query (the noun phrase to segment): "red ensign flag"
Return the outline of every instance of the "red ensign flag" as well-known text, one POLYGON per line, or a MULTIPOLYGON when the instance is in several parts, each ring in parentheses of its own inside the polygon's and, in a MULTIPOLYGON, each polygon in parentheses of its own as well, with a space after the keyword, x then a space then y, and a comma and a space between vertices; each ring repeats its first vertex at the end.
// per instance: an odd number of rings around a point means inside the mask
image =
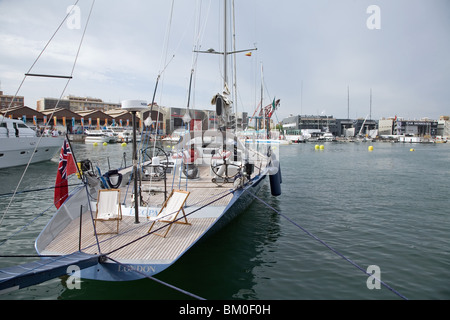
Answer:
POLYGON ((68 197, 68 177, 73 174, 77 172, 77 169, 70 146, 66 138, 64 141, 61 151, 59 165, 56 179, 54 197, 54 203, 58 210, 68 197))

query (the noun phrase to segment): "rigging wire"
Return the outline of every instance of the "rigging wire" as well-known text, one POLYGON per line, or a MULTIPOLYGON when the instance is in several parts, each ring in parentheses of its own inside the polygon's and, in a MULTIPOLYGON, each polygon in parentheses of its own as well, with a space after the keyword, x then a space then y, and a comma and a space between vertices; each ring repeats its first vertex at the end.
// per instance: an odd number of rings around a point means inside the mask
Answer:
POLYGON ((332 247, 309 231, 273 207, 262 199, 250 192, 248 193, 262 203, 270 209, 288 221, 292 224, 300 229, 304 232, 309 236, 319 242, 330 250, 334 253, 342 258, 367 275, 373 278, 380 283, 385 287, 404 300, 408 300, 406 297, 391 287, 380 279, 375 277, 369 273, 356 263, 350 259, 345 256, 337 250, 332 247))
MULTIPOLYGON (((45 215, 47 211, 48 211, 55 205, 51 202, 50 206, 45 209, 40 213, 33 218, 27 223, 23 226, 17 231, 13 233, 6 238, 0 240, 0 246, 4 245, 7 242, 20 233, 25 230, 41 217, 45 215)), ((23 193, 38 192, 53 189, 58 188, 56 187, 50 187, 50 188, 31 190, 26 190, 19 193, 23 193)), ((76 185, 68 185, 71 186, 84 187, 81 183, 76 185)), ((79 189, 75 189, 71 194, 76 192, 79 189)), ((3 196, 8 196, 8 194, 3 194, 5 195, 0 195, 0 197, 3 196)))
POLYGON ((131 271, 141 275, 149 279, 168 287, 173 289, 182 293, 198 300, 206 300, 206 299, 179 288, 172 285, 156 278, 151 276, 149 276, 143 273, 138 270, 132 268, 131 269, 129 265, 125 265, 116 260, 111 258, 107 255, 106 254, 106 258, 123 267, 126 268, 131 271))
MULTIPOLYGON (((151 232, 137 238, 132 241, 121 246, 105 254, 109 255, 125 248, 147 237, 152 234, 177 222, 183 219, 184 219, 184 215, 183 217, 177 219, 151 232)), ((235 190, 227 190, 223 192, 222 191, 222 195, 196 209, 189 213, 186 213, 185 216, 187 217, 195 213, 216 202, 224 198, 233 193, 234 193, 235 190)), ((203 201, 199 201, 199 203, 201 202, 203 201)))
MULTIPOLYGON (((22 87, 26 79, 30 73, 47 48, 51 42, 63 25, 71 13, 69 11, 62 21, 44 47, 29 69, 26 73, 19 86, 15 94, 15 95, 7 109, 4 115, 6 116, 6 115, 14 102, 22 87)), ((76 6, 80 0, 77 0, 73 6, 76 6)), ((3 118, 2 120, 1 124, 2 122, 3 124, 3 118)))
MULTIPOLYGON (((90 20, 94 5, 96 0, 93 0, 92 3, 87 20, 77 51, 70 75, 57 102, 54 110, 50 116, 46 125, 47 126, 49 125, 57 108, 65 93, 74 73, 75 68, 80 52, 81 48, 90 20)), ((0 220, 0 226, 2 225, 5 217, 9 210, 17 192, 27 172, 32 160, 35 153, 42 140, 43 136, 41 136, 34 150, 26 167, 25 168, 16 188, 14 194, 11 198, 9 203, 4 211, 0 220)), ((16 93, 15 97, 16 97, 26 78, 49 45, 71 13, 71 11, 69 11, 50 39, 45 46, 24 77, 16 93)), ((78 4, 79 0, 77 0, 73 6, 75 6, 78 4)), ((8 109, 10 108, 14 100, 13 98, 8 109)))

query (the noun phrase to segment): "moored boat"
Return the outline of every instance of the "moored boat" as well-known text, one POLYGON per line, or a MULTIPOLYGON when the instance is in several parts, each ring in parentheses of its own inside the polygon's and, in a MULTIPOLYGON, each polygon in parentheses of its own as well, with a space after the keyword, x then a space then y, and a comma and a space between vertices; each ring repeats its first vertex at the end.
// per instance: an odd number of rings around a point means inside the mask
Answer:
MULTIPOLYGON (((68 263, 81 269, 77 277, 108 281, 126 281, 152 276, 164 270, 176 262, 194 246, 225 226, 250 205, 264 182, 269 178, 273 196, 281 195, 281 171, 277 154, 270 144, 253 149, 239 141, 231 122, 232 104, 228 90, 226 63, 225 62, 223 92, 215 94, 212 100, 218 117, 218 129, 209 131, 194 131, 183 135, 181 140, 168 152, 154 145, 137 151, 136 113, 148 109, 148 102, 136 100, 122 101, 122 108, 133 114, 133 166, 107 172, 104 176, 86 160, 74 165, 70 143, 65 142, 61 152, 58 174, 58 186, 55 190, 55 200, 58 210, 36 240, 35 248, 46 267, 33 274, 21 273, 19 267, 5 273, 4 281, 0 281, 0 290, 18 282, 22 287, 65 272, 68 263), (76 172, 68 168, 77 168, 83 183, 68 195, 60 193, 59 182, 76 172)), ((225 43, 223 57, 228 60, 227 46, 225 43)), ((227 14, 227 0, 224 0, 224 10, 227 14)))
POLYGON ((102 144, 103 143, 107 143, 116 142, 116 138, 113 136, 109 136, 104 132, 101 130, 85 130, 85 143, 91 144, 94 143, 98 143, 102 144))
POLYGON ((59 136, 38 136, 36 132, 24 123, 23 121, 6 118, 0 116, 0 169, 5 168, 26 165, 29 163, 36 163, 51 160, 57 153, 60 149, 62 144, 63 138, 59 136))

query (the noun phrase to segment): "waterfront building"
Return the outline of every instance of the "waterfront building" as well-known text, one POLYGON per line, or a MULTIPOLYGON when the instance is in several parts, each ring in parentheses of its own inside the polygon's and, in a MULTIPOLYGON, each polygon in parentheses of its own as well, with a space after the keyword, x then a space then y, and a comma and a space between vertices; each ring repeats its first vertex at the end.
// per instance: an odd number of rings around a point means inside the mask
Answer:
POLYGON ((300 131, 300 115, 293 115, 291 114, 290 116, 282 120, 282 124, 283 128, 284 129, 286 134, 291 135, 297 135, 301 134, 300 131))
POLYGON ((398 119, 394 121, 394 126, 393 135, 404 135, 420 137, 433 137, 437 135, 438 131, 438 121, 426 118, 419 120, 405 120, 400 118, 396 118, 398 119))
POLYGON ((36 110, 30 108, 26 106, 21 106, 17 107, 13 107, 8 109, 0 109, 0 114, 7 118, 16 119, 20 119, 24 121, 28 125, 32 127, 35 126, 42 125, 44 117, 44 115, 36 110))
POLYGON ((356 135, 377 137, 376 136, 377 134, 375 133, 377 129, 378 126, 378 122, 376 120, 372 120, 359 118, 353 121, 354 123, 355 133, 356 135))
POLYGON ((104 102, 102 99, 89 97, 80 97, 69 95, 64 98, 65 100, 69 100, 70 104, 70 110, 76 112, 81 111, 85 111, 94 110, 106 112, 107 111, 121 109, 121 103, 112 103, 104 102))
POLYGON ((36 107, 37 105, 37 111, 42 112, 47 111, 45 110, 63 109, 70 110, 70 101, 66 99, 46 98, 42 98, 37 101, 36 107))
POLYGON ((24 107, 24 97, 22 96, 18 96, 14 99, 14 96, 10 95, 4 95, 3 91, 0 91, 0 110, 2 109, 6 109, 11 106, 12 107, 24 107), (11 104, 12 101, 12 106, 11 104))
MULTIPOLYGON (((132 114, 129 112, 125 110, 119 109, 112 109, 114 110, 105 111, 104 113, 112 118, 111 126, 118 126, 123 127, 132 126, 132 114)), ((89 112, 85 111, 87 112, 83 114, 87 114, 89 112)))
POLYGON ((285 130, 285 134, 290 135, 299 135, 303 132, 331 132, 335 137, 338 133, 338 127, 337 120, 332 116, 327 116, 321 115, 317 116, 311 115, 290 115, 290 116, 282 120, 283 129, 285 130))
MULTIPOLYGON (((86 111, 81 111, 77 112, 81 117, 83 120, 83 128, 93 128, 98 129, 112 125, 115 120, 113 117, 107 114, 102 111, 96 110, 90 110, 86 111)), ((130 124, 131 126, 131 121, 130 124)))
POLYGON ((335 136, 340 137, 354 137, 356 133, 355 131, 354 122, 352 119, 336 119, 336 132, 335 136))
POLYGON ((43 127, 48 124, 48 127, 52 128, 54 127, 62 133, 66 132, 68 133, 72 133, 80 122, 81 116, 78 114, 66 109, 62 108, 50 110, 45 110, 41 112, 43 115, 43 121, 39 125, 43 127))
POLYGON ((438 122, 438 126, 437 135, 443 137, 450 137, 450 117, 448 116, 441 116, 438 122))
POLYGON ((86 97, 67 96, 60 100, 55 98, 42 98, 37 101, 37 110, 41 112, 47 110, 49 110, 57 108, 61 108, 69 110, 73 112, 81 112, 93 110, 96 111, 107 111, 121 108, 121 105, 117 103, 110 103, 104 102, 100 99, 96 98, 86 97))
MULTIPOLYGON (((165 120, 167 117, 165 110, 158 110, 161 108, 155 108, 154 106, 153 110, 149 110, 142 113, 142 118, 140 122, 140 124, 152 133, 156 133, 159 135, 165 135, 166 133, 166 125, 165 120), (149 118, 149 116, 152 122, 150 127, 147 127, 146 122, 149 118), (150 111, 151 113, 151 118, 150 115, 150 111)), ((141 117, 141 115, 138 116, 141 117)))
POLYGON ((388 136, 393 135, 394 129, 394 118, 390 118, 386 119, 387 118, 383 118, 378 121, 378 124, 379 136, 388 136))

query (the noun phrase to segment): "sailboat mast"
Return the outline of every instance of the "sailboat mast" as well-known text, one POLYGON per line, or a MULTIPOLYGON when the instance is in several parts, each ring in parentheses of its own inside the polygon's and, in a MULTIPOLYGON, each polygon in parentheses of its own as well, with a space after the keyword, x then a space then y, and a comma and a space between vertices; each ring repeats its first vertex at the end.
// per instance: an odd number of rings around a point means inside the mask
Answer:
POLYGON ((348 91, 347 89, 348 93, 348 96, 347 99, 348 97, 347 101, 348 99, 347 103, 348 101, 347 106, 347 119, 350 119, 349 115, 350 103, 350 98, 349 89, 349 85, 348 87, 348 91))
POLYGON ((227 46, 227 27, 228 29, 227 22, 227 0, 224 0, 224 55, 223 53, 224 61, 224 88, 226 88, 228 82, 227 73, 227 61, 228 57, 227 46))

